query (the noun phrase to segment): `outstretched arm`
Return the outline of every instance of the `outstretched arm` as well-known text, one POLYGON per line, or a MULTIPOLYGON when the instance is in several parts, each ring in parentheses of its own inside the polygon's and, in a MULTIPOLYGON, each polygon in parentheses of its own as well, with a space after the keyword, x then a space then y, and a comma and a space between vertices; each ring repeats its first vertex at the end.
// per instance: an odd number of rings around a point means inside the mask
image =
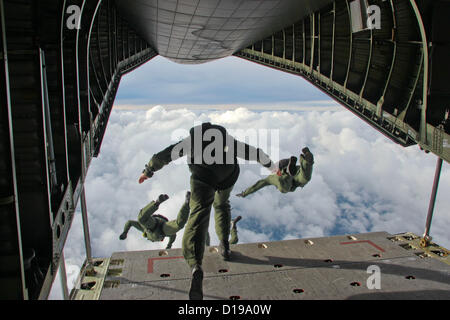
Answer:
POLYGON ((270 158, 266 153, 259 148, 256 148, 238 140, 234 139, 234 146, 237 157, 243 159, 251 161, 256 161, 269 170, 273 173, 277 172, 278 169, 276 165, 270 158))
POLYGON ((244 198, 253 193, 271 184, 267 178, 257 181, 255 184, 248 188, 244 191, 236 195, 239 197, 243 197, 244 198))
POLYGON ((122 233, 119 238, 121 239, 119 240, 123 240, 127 238, 127 234, 131 227, 133 227, 142 232, 144 231, 144 230, 139 222, 132 220, 128 220, 125 224, 124 229, 122 233))
POLYGON ((187 154, 188 147, 191 146, 187 143, 190 143, 190 137, 185 139, 166 148, 158 153, 153 155, 151 159, 145 167, 138 181, 140 184, 149 178, 151 178, 155 172, 161 169, 166 165, 175 160, 187 154))

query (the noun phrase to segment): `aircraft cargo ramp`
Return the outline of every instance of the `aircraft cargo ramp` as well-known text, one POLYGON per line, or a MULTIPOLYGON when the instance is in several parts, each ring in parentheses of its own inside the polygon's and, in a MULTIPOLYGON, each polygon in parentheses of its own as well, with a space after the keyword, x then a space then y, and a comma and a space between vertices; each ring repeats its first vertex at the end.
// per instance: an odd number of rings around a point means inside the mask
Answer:
MULTIPOLYGON (((425 153, 437 156, 437 171, 424 240, 428 239, 439 175, 443 161, 450 163, 450 62, 450 35, 449 30, 450 0, 97 0, 0 0, 0 300, 43 300, 48 298, 57 274, 66 279, 64 248, 78 206, 82 211, 86 258, 91 259, 91 252, 85 183, 91 161, 99 155, 122 78, 158 56, 183 64, 195 65, 227 57, 235 57, 299 77, 317 91, 321 92, 395 143, 406 148, 417 144, 425 153)), ((383 252, 380 258, 367 260, 365 250, 376 250, 366 244, 336 246, 340 250, 323 252, 327 257, 342 251, 342 257, 324 265, 320 252, 323 240, 318 240, 312 247, 290 246, 291 242, 270 245, 260 250, 249 244, 235 246, 237 260, 228 264, 220 263, 216 254, 208 253, 205 287, 207 298, 218 298, 211 293, 225 280, 230 290, 246 287, 238 292, 220 292, 219 296, 238 295, 243 299, 265 295, 280 297, 319 297, 320 281, 307 288, 303 273, 317 274, 318 279, 338 279, 350 271, 356 276, 359 272, 344 267, 386 259, 383 252), (306 287, 301 295, 293 295, 283 283, 306 287), (248 276, 268 278, 263 281, 247 283, 248 276), (271 276, 275 276, 277 286, 269 285, 271 276), (292 259, 287 261, 271 261, 281 257, 292 259), (273 264, 284 264, 281 268, 273 269, 273 264), (217 266, 229 272, 218 273, 217 266), (274 249, 279 245, 290 249, 274 249)), ((109 275, 106 281, 121 281, 117 288, 104 288, 99 298, 113 297, 117 292, 125 292, 130 281, 137 281, 136 291, 144 292, 142 284, 173 287, 175 290, 151 289, 156 297, 185 298, 187 273, 181 259, 154 261, 154 273, 135 272, 137 266, 146 266, 137 253, 125 255, 120 277, 109 275), (170 276, 163 279, 157 271, 166 264, 170 276)), ((349 288, 338 280, 325 293, 351 297, 364 293, 364 286, 349 288)), ((244 81, 236 74, 246 97, 258 102, 261 97, 250 97, 252 81, 244 81)), ((382 290, 366 292, 373 294, 394 288, 382 266, 382 290)), ((164 81, 150 72, 145 81, 164 86, 164 81)), ((64 299, 69 297, 67 283, 62 281, 64 299)), ((181 256, 179 251, 171 250, 166 257, 181 256)), ((140 253, 147 259, 156 253, 140 253)), ((180 73, 175 80, 190 77, 180 73)), ((367 276, 362 264, 360 277, 367 276)), ((414 287, 421 281, 405 282, 414 287)), ((215 100, 199 99, 210 105, 215 100)), ((288 94, 281 101, 294 99, 288 94)), ((268 80, 276 84, 277 76, 268 80)), ((223 103, 232 103, 231 97, 223 103)))
MULTIPOLYGON (((392 235, 385 232, 373 232, 373 233, 259 243, 236 244, 231 247, 233 253, 231 262, 224 261, 214 246, 206 247, 203 267, 205 272, 203 284, 205 300, 230 300, 359 299, 433 299, 437 300, 450 299, 450 260, 449 251, 433 243, 425 248, 419 246, 420 237, 411 233, 392 235)), ((112 253, 111 258, 93 259, 95 273, 89 274, 84 267, 80 274, 79 283, 71 292, 71 299, 96 300, 187 300, 191 276, 180 249, 112 253)))

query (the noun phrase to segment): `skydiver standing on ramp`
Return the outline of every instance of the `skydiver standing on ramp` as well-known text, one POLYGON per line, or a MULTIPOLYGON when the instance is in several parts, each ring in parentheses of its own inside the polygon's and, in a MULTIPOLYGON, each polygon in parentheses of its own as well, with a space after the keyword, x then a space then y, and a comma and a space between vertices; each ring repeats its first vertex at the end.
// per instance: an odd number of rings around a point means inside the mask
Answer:
POLYGON ((277 169, 266 153, 259 149, 239 141, 230 136, 224 127, 206 122, 201 125, 191 128, 189 136, 183 140, 166 148, 152 157, 139 179, 139 183, 142 183, 156 172, 171 162, 183 156, 188 156, 188 165, 191 172, 190 182, 191 186, 190 213, 183 237, 183 254, 185 259, 192 271, 192 277, 189 298, 197 300, 203 299, 203 276, 202 263, 210 215, 211 207, 215 209, 215 227, 220 243, 220 252, 225 260, 230 259, 229 239, 231 218, 231 209, 229 198, 234 185, 238 178, 240 170, 237 158, 253 161, 256 161, 271 171, 277 171, 277 169))

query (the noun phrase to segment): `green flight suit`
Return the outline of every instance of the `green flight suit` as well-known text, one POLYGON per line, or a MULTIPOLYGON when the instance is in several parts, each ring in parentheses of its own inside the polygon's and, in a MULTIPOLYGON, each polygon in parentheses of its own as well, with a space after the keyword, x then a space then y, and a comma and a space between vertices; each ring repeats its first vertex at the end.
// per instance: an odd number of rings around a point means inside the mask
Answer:
MULTIPOLYGON (((289 175, 286 171, 286 167, 280 167, 282 170, 282 175, 272 174, 263 179, 259 180, 255 184, 248 188, 240 194, 243 198, 267 186, 272 185, 276 187, 281 193, 293 192, 299 187, 303 188, 311 179, 313 168, 313 162, 311 163, 306 160, 302 154, 300 157, 300 166, 296 166, 295 172, 296 172, 294 176, 289 175)), ((286 161, 282 160, 280 162, 284 162, 286 165, 286 161)))
MULTIPOLYGON (((234 224, 230 231, 230 236, 229 243, 232 244, 237 244, 239 240, 237 230, 236 224, 234 224)), ((210 238, 209 231, 206 235, 206 241, 205 239, 206 246, 210 246, 210 238)))
POLYGON ((232 244, 237 244, 239 240, 237 230, 236 224, 234 224, 230 231, 230 238, 229 243, 232 244))
POLYGON ((163 241, 167 235, 169 239, 166 249, 170 249, 176 238, 176 233, 184 227, 187 221, 189 214, 189 206, 187 202, 184 202, 175 220, 168 221, 161 216, 157 215, 152 215, 159 209, 159 203, 153 201, 141 210, 138 216, 138 221, 129 220, 124 226, 124 230, 122 234, 126 235, 132 226, 142 232, 144 237, 153 242, 159 241, 163 241))
POLYGON ((215 230, 220 241, 228 241, 230 233, 231 215, 231 208, 229 200, 231 192, 240 172, 237 158, 258 162, 266 168, 272 169, 274 165, 268 156, 261 150, 248 145, 233 138, 227 134, 225 128, 207 123, 190 129, 190 136, 154 155, 146 166, 144 173, 149 177, 169 163, 183 156, 188 156, 188 163, 191 173, 190 184, 191 188, 190 213, 183 237, 183 254, 186 261, 191 268, 197 265, 202 265, 203 256, 207 237, 211 207, 215 209, 215 230), (207 150, 216 140, 207 141, 205 133, 210 129, 216 129, 222 133, 223 139, 217 139, 224 143, 223 148, 222 161, 217 161, 207 164, 203 157, 203 151, 207 150), (197 140, 196 135, 196 130, 200 130, 202 139, 200 150, 196 149, 195 144, 197 140), (198 161, 200 155, 201 161, 198 161))

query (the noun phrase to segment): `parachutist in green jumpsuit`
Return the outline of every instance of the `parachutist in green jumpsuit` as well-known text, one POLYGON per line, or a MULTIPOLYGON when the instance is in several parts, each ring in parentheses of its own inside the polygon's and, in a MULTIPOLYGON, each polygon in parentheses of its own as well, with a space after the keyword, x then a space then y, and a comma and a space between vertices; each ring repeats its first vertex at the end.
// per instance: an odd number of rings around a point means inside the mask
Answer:
POLYGON ((123 233, 118 237, 122 240, 126 239, 128 232, 132 226, 142 232, 144 237, 153 242, 159 241, 163 241, 166 236, 170 237, 166 249, 170 249, 176 238, 176 233, 184 227, 187 221, 189 214, 189 208, 190 192, 188 191, 184 202, 175 220, 168 221, 168 219, 160 215, 153 214, 158 210, 160 204, 168 199, 168 195, 161 194, 156 201, 150 203, 140 211, 137 221, 131 220, 126 222, 123 233))
POLYGON ((276 187, 281 193, 294 192, 299 187, 303 188, 311 179, 314 161, 313 155, 306 146, 300 156, 299 166, 295 165, 297 158, 293 157, 286 159, 280 160, 278 164, 279 170, 277 174, 272 174, 265 178, 258 181, 252 186, 237 195, 239 197, 245 197, 267 186, 272 185, 276 187))
POLYGON ((191 186, 190 215, 185 229, 182 248, 185 260, 192 269, 192 275, 191 288, 189 294, 190 299, 203 299, 202 282, 203 278, 202 263, 210 215, 211 207, 215 208, 215 224, 216 232, 220 241, 220 252, 225 260, 230 258, 229 240, 231 217, 231 209, 229 198, 234 185, 238 178, 240 170, 237 158, 253 161, 256 161, 271 171, 275 170, 275 166, 268 156, 261 150, 239 141, 230 136, 224 127, 208 123, 191 128, 189 136, 183 140, 166 148, 152 157, 139 179, 139 184, 153 176, 154 173, 173 161, 184 156, 188 156, 188 165, 191 172, 190 182, 191 186))

